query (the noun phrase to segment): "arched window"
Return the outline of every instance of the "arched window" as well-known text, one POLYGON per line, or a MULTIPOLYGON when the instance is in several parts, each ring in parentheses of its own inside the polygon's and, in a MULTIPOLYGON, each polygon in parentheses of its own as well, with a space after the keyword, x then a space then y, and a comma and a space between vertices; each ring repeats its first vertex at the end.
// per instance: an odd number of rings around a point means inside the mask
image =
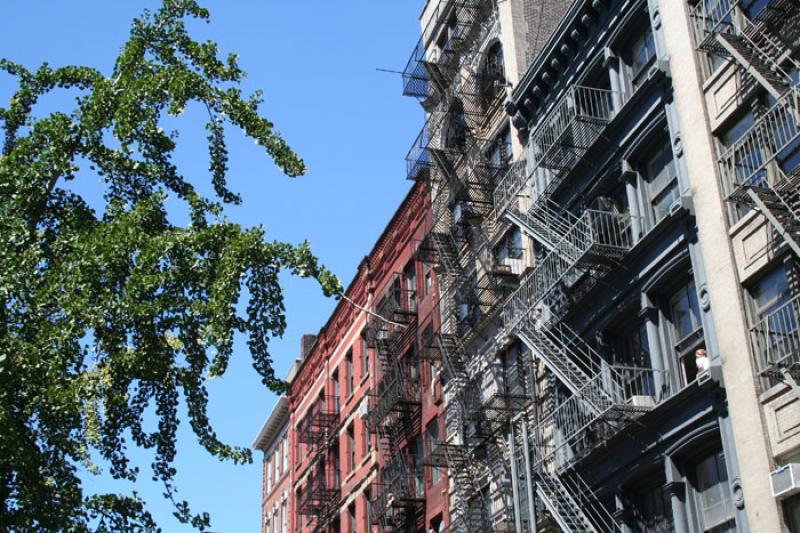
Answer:
POLYGON ((468 127, 464 113, 463 106, 460 101, 456 101, 450 111, 445 134, 445 147, 448 149, 460 149, 465 146, 468 127))
POLYGON ((480 80, 481 84, 480 90, 483 101, 486 104, 490 103, 501 91, 505 83, 504 59, 502 45, 500 42, 495 42, 489 49, 484 59, 481 78, 480 80))

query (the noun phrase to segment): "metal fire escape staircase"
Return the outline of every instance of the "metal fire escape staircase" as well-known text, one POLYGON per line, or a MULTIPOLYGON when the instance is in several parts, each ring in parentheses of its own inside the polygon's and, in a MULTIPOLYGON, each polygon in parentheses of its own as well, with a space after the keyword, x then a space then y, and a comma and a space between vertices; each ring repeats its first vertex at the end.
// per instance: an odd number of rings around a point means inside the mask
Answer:
POLYGON ((800 199, 797 194, 800 183, 800 166, 797 161, 800 142, 800 87, 793 87, 780 98, 770 110, 756 120, 755 124, 721 155, 719 162, 723 191, 728 201, 755 206, 768 219, 777 233, 796 254, 800 257, 800 199))
MULTIPOLYGON (((557 287, 575 271, 606 265, 622 257, 633 245, 628 215, 602 211, 588 210, 574 219, 559 214, 551 220, 519 219, 531 232, 543 241, 549 239, 552 250, 522 281, 519 288, 504 304, 503 315, 506 330, 519 337, 546 366, 574 395, 550 415, 543 418, 533 429, 533 448, 536 454, 537 493, 564 531, 612 531, 603 526, 606 522, 602 506, 590 497, 577 473, 561 474, 556 451, 578 439, 594 424, 604 420, 626 420, 641 414, 646 409, 632 406, 622 384, 628 381, 624 375, 608 364, 575 332, 558 319, 557 312, 546 318, 544 308, 548 306, 557 287), (559 446, 549 446, 545 439, 561 433, 562 440, 559 446), (572 226, 558 238, 570 221, 572 226)), ((539 212, 548 213, 551 207, 539 199, 539 212)))
MULTIPOLYGON (((742 69, 760 84, 777 100, 792 86, 792 78, 783 65, 788 63, 790 67, 797 66, 790 58, 790 53, 780 39, 770 32, 775 23, 776 9, 769 9, 769 4, 764 10, 764 17, 750 21, 744 13, 745 6, 741 0, 718 0, 714 3, 700 2, 694 7, 692 13, 696 41, 698 49, 734 60, 742 69)), ((776 4, 786 2, 770 2, 776 4)))
MULTIPOLYGON (((795 0, 774 0, 766 2, 752 21, 745 14, 745 4, 740 0, 720 0, 708 6, 702 1, 692 11, 698 50, 730 58, 748 75, 764 87, 776 101, 741 137, 724 151, 718 160, 722 189, 727 201, 753 207, 767 219, 776 234, 800 258, 800 89, 790 73, 797 73, 800 66, 791 56, 792 47, 800 36, 800 4, 795 0)), ((800 395, 799 375, 796 368, 800 347, 796 346, 796 329, 793 305, 787 305, 752 332, 755 346, 764 352, 761 373, 782 378, 800 395)))
POLYGON ((535 196, 550 199, 569 173, 574 169, 593 145, 602 135, 607 125, 617 114, 613 100, 624 101, 624 95, 609 90, 575 85, 568 89, 538 123, 531 136, 531 173, 524 173, 524 165, 512 167, 498 183, 494 193, 496 216, 500 219, 515 203, 529 179, 538 172, 546 174, 548 179, 535 196))
POLYGON ((298 502, 297 510, 298 514, 314 521, 314 531, 324 530, 335 513, 339 499, 339 487, 332 483, 326 468, 326 455, 337 434, 339 406, 337 396, 324 396, 311 407, 299 424, 297 430, 297 443, 305 446, 305 455, 311 457, 307 482, 298 502))
POLYGON ((408 447, 414 436, 419 434, 421 429, 421 403, 418 373, 413 370, 413 363, 400 356, 402 348, 409 343, 416 330, 417 315, 414 291, 402 290, 395 283, 378 305, 375 316, 370 317, 367 330, 370 343, 375 348, 380 371, 376 393, 369 398, 369 424, 371 432, 376 434, 380 459, 378 472, 373 487, 373 500, 370 520, 372 524, 380 526, 382 531, 402 531, 409 522, 415 523, 424 509, 424 499, 418 495, 413 474, 414 462, 408 447))

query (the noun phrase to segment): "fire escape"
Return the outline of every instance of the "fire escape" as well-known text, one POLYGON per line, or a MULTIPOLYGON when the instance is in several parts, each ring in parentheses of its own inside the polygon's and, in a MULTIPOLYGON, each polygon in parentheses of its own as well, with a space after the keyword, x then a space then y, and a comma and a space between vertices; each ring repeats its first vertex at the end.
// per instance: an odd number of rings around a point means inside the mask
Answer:
MULTIPOLYGON (((656 381, 664 378, 649 368, 616 367, 608 363, 562 319, 625 255, 634 244, 631 214, 591 209, 573 214, 554 200, 589 151, 599 144, 609 123, 613 121, 626 102, 626 95, 606 89, 574 85, 552 104, 538 122, 529 139, 529 161, 516 161, 498 182, 494 191, 495 217, 509 220, 542 245, 546 252, 520 282, 519 288, 503 303, 502 317, 506 334, 519 338, 568 392, 568 398, 529 407, 515 419, 512 460, 517 479, 528 483, 562 530, 604 532, 619 529, 615 521, 573 466, 610 436, 609 424, 621 427, 648 410, 652 403, 640 398, 653 398, 656 381)), ((531 521, 520 515, 516 518, 524 523, 531 521)))
POLYGON ((339 398, 334 396, 320 396, 298 425, 297 432, 297 442, 304 447, 304 455, 312 457, 305 486, 301 493, 297 506, 297 515, 313 522, 315 532, 325 531, 337 511, 340 493, 339 481, 328 466, 330 449, 337 437, 339 406, 339 398))
POLYGON ((375 349, 380 371, 376 393, 369 398, 369 429, 376 434, 380 456, 378 472, 372 487, 371 523, 380 527, 381 531, 418 531, 425 514, 424 493, 418 473, 422 467, 421 458, 412 454, 412 443, 420 434, 421 418, 420 383, 417 357, 405 350, 414 345, 417 327, 416 292, 402 288, 400 277, 396 276, 387 293, 379 302, 374 316, 369 319, 368 334, 370 343, 375 349))
POLYGON ((472 67, 483 35, 492 21, 493 3, 483 0, 442 1, 413 52, 404 74, 404 94, 419 98, 429 117, 407 155, 408 179, 427 181, 430 186, 433 208, 433 228, 420 249, 424 259, 435 265, 439 287, 441 325, 433 349, 424 351, 441 365, 447 380, 447 438, 428 447, 425 461, 428 466, 447 468, 453 486, 450 531, 501 531, 513 527, 507 498, 490 494, 491 483, 501 493, 510 487, 508 448, 501 432, 515 412, 525 406, 529 397, 512 386, 486 358, 497 347, 487 345, 482 335, 498 321, 503 300, 517 284, 509 266, 496 261, 491 246, 500 229, 493 214, 493 184, 507 162, 490 161, 486 154, 487 143, 484 135, 490 113, 500 105, 505 85, 499 70, 479 70, 472 67))
MULTIPOLYGON (((774 0, 767 2, 750 19, 745 3, 740 0, 719 0, 711 4, 700 2, 692 12, 695 41, 699 50, 729 59, 751 84, 757 83, 775 100, 771 107, 756 117, 752 126, 736 141, 722 152, 718 160, 722 190, 727 201, 756 209, 767 219, 776 234, 796 255, 800 256, 800 89, 794 77, 800 66, 791 56, 791 45, 800 35, 800 6, 793 0, 774 0)), ((750 331, 753 343, 760 356, 759 369, 763 375, 785 379, 800 397, 800 334, 798 330, 799 315, 796 298, 772 313, 750 331)))

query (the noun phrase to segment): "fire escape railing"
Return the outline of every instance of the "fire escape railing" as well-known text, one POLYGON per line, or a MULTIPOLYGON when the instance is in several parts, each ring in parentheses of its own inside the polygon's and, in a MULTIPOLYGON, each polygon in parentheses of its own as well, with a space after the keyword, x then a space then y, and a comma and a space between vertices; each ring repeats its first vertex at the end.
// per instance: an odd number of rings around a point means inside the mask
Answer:
POLYGON ((796 373, 800 366, 800 295, 798 295, 765 316, 754 326, 749 330, 756 357, 757 369, 762 375, 773 376, 780 375, 784 369, 796 373))
POLYGON ((800 88, 795 87, 774 104, 772 108, 762 116, 734 143, 720 156, 719 161, 723 192, 726 198, 735 201, 749 201, 745 190, 750 187, 771 188, 780 188, 788 176, 775 164, 788 149, 797 147, 800 136, 800 88))
POLYGON ((339 416, 339 398, 331 395, 322 396, 323 402, 317 401, 309 408, 307 412, 298 425, 297 432, 297 436, 298 442, 307 445, 313 450, 317 451, 325 448, 326 444, 331 438, 335 437, 335 433, 338 426, 339 416))
POLYGON ((424 493, 417 481, 421 476, 415 475, 416 461, 406 449, 391 456, 381 469, 377 478, 372 484, 372 499, 370 507, 370 522, 381 527, 392 527, 399 528, 408 519, 408 512, 416 512, 424 502, 424 493))
POLYGON ((325 464, 319 463, 314 469, 320 469, 308 476, 305 488, 301 493, 297 503, 297 514, 300 516, 305 516, 321 522, 333 512, 335 511, 339 500, 340 492, 340 487, 336 484, 334 480, 329 481, 327 478, 327 473, 322 470, 325 464))
MULTIPOLYGON (((787 48, 776 35, 771 34, 770 27, 774 25, 774 21, 767 6, 762 10, 763 16, 757 16, 753 22, 746 16, 745 5, 741 0, 718 0, 712 3, 698 2, 691 10, 690 15, 693 22, 693 35, 697 49, 709 53, 732 59, 777 99, 794 83, 783 63, 788 63, 792 66, 796 66, 787 53, 787 48)), ((775 5, 781 2, 770 2, 775 5)))
POLYGON ((619 92, 603 89, 574 85, 568 89, 552 108, 538 123, 531 136, 531 174, 526 174, 523 167, 512 168, 498 185, 495 192, 496 209, 498 217, 503 215, 519 194, 532 173, 539 169, 546 169, 550 175, 547 183, 538 195, 550 198, 569 173, 573 169, 602 134, 606 126, 616 115, 614 100, 624 102, 624 95, 619 92))
POLYGON ((800 166, 793 159, 800 146, 800 88, 794 87, 775 103, 773 107, 756 121, 754 125, 738 140, 723 153, 719 160, 720 176, 723 193, 728 201, 752 205, 764 215, 777 233, 796 254, 800 257, 800 166))
POLYGON ((536 308, 571 270, 583 264, 621 257, 632 247, 631 216, 626 213, 616 213, 594 210, 586 210, 556 245, 558 251, 549 253, 521 282, 519 288, 508 298, 503 307, 503 318, 506 330, 511 331, 536 308))
POLYGON ((403 83, 403 96, 410 96, 423 99, 429 97, 429 88, 430 78, 425 66, 425 43, 421 37, 413 50, 411 55, 402 73, 403 83))

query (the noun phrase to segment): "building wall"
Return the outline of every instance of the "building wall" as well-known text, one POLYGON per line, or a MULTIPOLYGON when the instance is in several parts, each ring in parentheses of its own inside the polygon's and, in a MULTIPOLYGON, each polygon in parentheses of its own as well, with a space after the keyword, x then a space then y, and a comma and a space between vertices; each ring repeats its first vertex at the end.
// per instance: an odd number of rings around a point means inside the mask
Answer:
MULTIPOLYGON (((309 477, 325 458, 325 485, 332 492, 328 505, 316 505, 314 515, 301 503, 296 508, 296 531, 372 531, 370 506, 380 483, 379 472, 385 461, 382 445, 368 425, 369 404, 378 393, 377 385, 382 378, 381 359, 369 339, 367 331, 378 312, 376 303, 402 274, 413 267, 419 323, 424 328, 436 320, 431 302, 435 300, 436 282, 434 273, 417 261, 416 253, 429 225, 429 198, 425 185, 419 183, 413 187, 370 253, 362 262, 354 279, 326 325, 322 328, 312 349, 301 365, 293 381, 290 396, 291 423, 296 435, 293 442, 294 492, 298 502, 303 501, 309 477), (302 430, 306 416, 312 412, 320 394, 336 399, 337 409, 327 437, 323 436, 314 443, 303 443, 302 430), (431 275, 431 285, 426 290, 425 275, 431 275), (350 365, 352 355, 352 389, 350 365), (368 367, 364 362, 365 354, 368 358, 368 367)), ((430 472, 426 469, 425 521, 447 516, 446 503, 441 494, 441 482, 434 486, 430 484, 430 472)), ((432 384, 426 381, 422 386, 419 427, 424 427, 442 411, 432 396, 432 384)), ((408 340, 416 347, 421 340, 416 333, 408 340)))
POLYGON ((291 464, 289 450, 289 426, 288 421, 277 434, 274 440, 264 452, 262 467, 262 533, 283 533, 283 524, 285 519, 287 533, 293 531, 292 502, 291 464))
MULTIPOLYGON (((660 391, 633 424, 615 421, 613 436, 603 434, 604 417, 560 413, 548 431, 541 431, 551 409, 590 408, 595 399, 570 389, 570 383, 543 351, 536 371, 548 377, 535 395, 540 422, 521 423, 536 438, 559 442, 578 418, 595 419, 581 439, 562 443, 553 464, 574 469, 543 478, 568 485, 579 475, 596 492, 596 517, 564 509, 592 509, 592 505, 563 505, 560 526, 569 529, 582 520, 630 531, 645 527, 637 499, 645 479, 658 476, 665 482, 660 490, 667 503, 660 527, 678 531, 704 530, 712 520, 704 496, 709 481, 700 474, 710 456, 717 464, 713 490, 719 490, 727 527, 742 531, 782 531, 790 527, 784 516, 797 513, 797 500, 775 501, 770 492, 769 471, 797 457, 798 434, 797 397, 774 368, 765 368, 754 328, 763 315, 756 307, 757 293, 777 270, 785 269, 784 287, 770 310, 788 319, 772 337, 788 345, 797 337, 792 299, 798 293, 791 246, 798 233, 791 222, 786 237, 769 217, 771 205, 754 212, 748 198, 726 199, 724 165, 726 147, 749 134, 740 121, 752 112, 758 121, 774 103, 775 89, 752 75, 759 67, 732 54, 712 73, 708 53, 697 50, 693 36, 702 6, 715 6, 715 2, 650 2, 575 2, 551 39, 534 59, 507 108, 526 147, 528 180, 517 180, 522 199, 510 201, 513 207, 542 211, 540 197, 555 202, 555 211, 580 216, 596 208, 625 216, 631 227, 631 241, 610 265, 583 255, 583 268, 593 269, 601 284, 576 294, 583 281, 564 278, 559 294, 530 306, 573 328, 588 352, 614 372, 627 350, 619 344, 619 330, 640 322, 643 326, 638 342, 645 340, 648 350, 644 373, 660 391), (710 371, 694 373, 690 352, 696 348, 708 349, 710 371), (574 158, 561 173, 554 157, 567 144, 574 158), (670 175, 656 169, 654 152, 672 160, 670 175), (675 341, 684 321, 696 325, 693 337, 675 341), (597 114, 606 101, 589 96, 607 94, 613 105, 597 114), (687 294, 686 313, 674 304, 687 294), (660 186, 671 175, 675 185, 660 186), (653 37, 641 40, 649 27, 653 37), (649 56, 645 66, 637 60, 649 56)), ((718 14, 732 6, 731 20, 743 28, 755 10, 780 7, 787 33, 772 33, 772 42, 797 41, 790 22, 798 18, 797 6, 779 2, 721 3, 718 14)), ((796 144, 776 161, 765 163, 765 176, 796 172, 796 144)), ((789 72, 797 72, 796 53, 788 44, 774 60, 789 72)), ((533 331, 522 332, 535 356, 546 347, 533 331)), ((523 282, 523 291, 508 301, 518 307, 535 290, 532 283, 523 282)), ((758 154, 764 159, 770 155, 769 131, 762 128, 758 154)), ((528 279, 536 281, 553 262, 545 257, 528 279)), ((516 497, 525 530, 524 515, 535 498, 516 497)), ((579 246, 609 238, 602 233, 580 236, 579 246)), ((794 131, 797 112, 794 102, 793 118, 786 119, 787 131, 794 131)), ((531 479, 525 471, 515 478, 520 486, 531 479)), ((794 82, 786 75, 787 92, 791 97, 794 82)), ((641 404, 643 391, 626 401, 641 404)), ((513 305, 505 305, 510 315, 519 314, 513 305)), ((534 238, 543 236, 542 230, 533 227, 534 238)), ((553 328, 539 322, 531 327, 553 328)))

